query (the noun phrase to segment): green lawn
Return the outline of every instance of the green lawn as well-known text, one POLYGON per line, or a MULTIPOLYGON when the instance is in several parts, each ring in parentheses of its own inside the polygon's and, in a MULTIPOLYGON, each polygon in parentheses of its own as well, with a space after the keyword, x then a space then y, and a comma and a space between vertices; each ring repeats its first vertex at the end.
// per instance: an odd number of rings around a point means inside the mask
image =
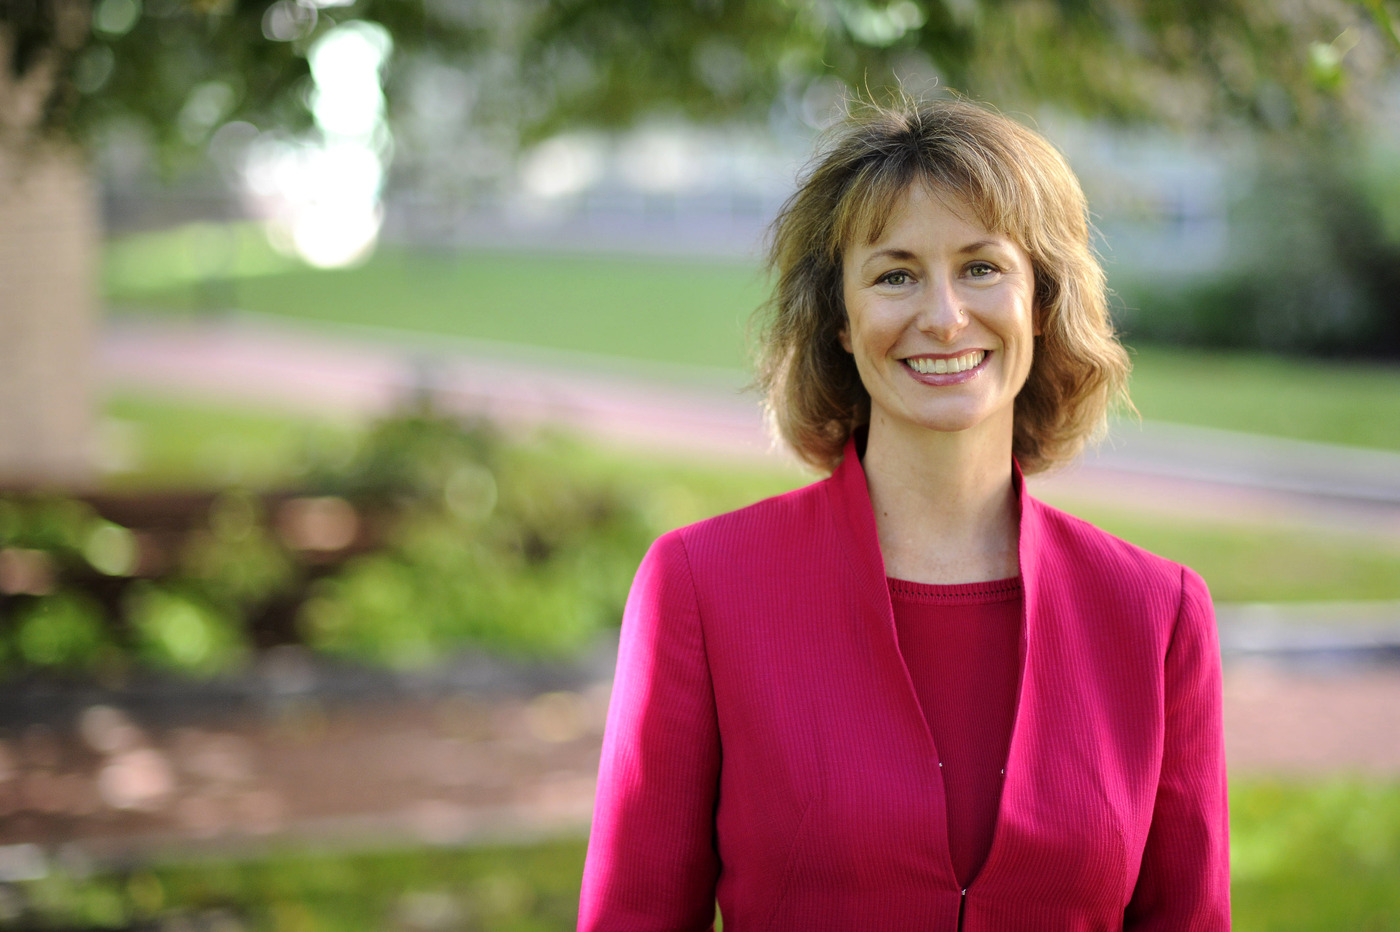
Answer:
POLYGON ((1194 515, 1176 518, 1159 510, 1135 510, 1078 502, 1057 502, 1069 511, 1114 534, 1155 553, 1191 567, 1204 577, 1216 602, 1250 602, 1400 600, 1400 539, 1379 540, 1375 537, 1354 537, 1343 533, 1301 529, 1285 524, 1257 524, 1209 519, 1194 515))
POLYGON ((231 276, 211 289, 183 276, 165 275, 149 255, 151 244, 138 240, 109 247, 106 276, 108 300, 116 306, 181 313, 223 306, 308 320, 375 326, 651 361, 736 369, 745 366, 745 330, 749 316, 763 297, 763 277, 755 266, 735 261, 670 259, 619 255, 574 255, 551 252, 453 253, 383 249, 362 267, 334 272, 299 268, 267 274, 268 265, 256 265, 257 274, 231 276))
POLYGON ((1282 358, 1263 354, 1225 353, 1145 346, 1136 348, 1132 395, 1143 418, 1244 431, 1312 441, 1338 443, 1400 451, 1400 366, 1282 358))
POLYGON ((313 455, 348 450, 363 430, 363 425, 227 403, 190 402, 164 396, 124 392, 106 400, 102 442, 112 467, 105 484, 117 488, 204 488, 226 486, 273 488, 293 482, 313 455))
MULTIPOLYGON (((543 932, 573 929, 585 846, 580 838, 521 846, 501 846, 466 850, 418 849, 348 854, 313 850, 290 850, 257 858, 169 862, 80 878, 63 872, 19 885, 20 892, 49 923, 13 926, 0 917, 0 929, 46 927, 59 922, 109 929, 159 917, 191 927, 312 932, 352 932, 388 929, 475 929, 505 932, 543 932)), ((1252 932, 1311 932, 1315 930, 1391 930, 1400 923, 1400 783, 1336 779, 1312 783, 1237 778, 1231 789, 1232 898, 1235 927, 1252 932)))
MULTIPOLYGON (((747 320, 764 296, 765 279, 754 264, 731 260, 689 260, 607 254, 438 252, 383 249, 361 268, 330 272, 306 269, 274 255, 251 229, 198 227, 124 239, 108 244, 104 273, 105 294, 118 312, 193 313, 231 307, 304 320, 367 325, 648 361, 739 370, 745 365, 747 320)), ((1400 367, 1282 359, 1268 356, 1136 346, 1133 397, 1146 418, 1400 451, 1400 367)))

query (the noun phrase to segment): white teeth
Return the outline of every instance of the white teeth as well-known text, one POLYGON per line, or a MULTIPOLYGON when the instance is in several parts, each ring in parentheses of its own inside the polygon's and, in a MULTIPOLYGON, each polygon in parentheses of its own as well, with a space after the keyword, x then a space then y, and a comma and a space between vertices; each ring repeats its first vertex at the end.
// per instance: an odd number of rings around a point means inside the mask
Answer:
POLYGON ((910 358, 905 361, 916 371, 922 374, 946 374, 963 372, 974 368, 982 362, 986 355, 986 351, 976 350, 955 358, 946 358, 932 359, 921 357, 910 358))

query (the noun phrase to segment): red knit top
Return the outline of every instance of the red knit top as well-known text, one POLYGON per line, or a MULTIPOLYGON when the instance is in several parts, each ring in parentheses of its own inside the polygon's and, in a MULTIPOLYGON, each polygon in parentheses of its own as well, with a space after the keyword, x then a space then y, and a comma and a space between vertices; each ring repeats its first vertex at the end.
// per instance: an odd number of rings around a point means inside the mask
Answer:
POLYGON ((930 585, 894 579, 888 581, 900 649, 938 753, 945 793, 950 852, 957 879, 966 888, 982 867, 992 844, 1014 717, 1019 673, 1019 647, 1022 594, 1020 577, 995 581, 952 585, 930 585))

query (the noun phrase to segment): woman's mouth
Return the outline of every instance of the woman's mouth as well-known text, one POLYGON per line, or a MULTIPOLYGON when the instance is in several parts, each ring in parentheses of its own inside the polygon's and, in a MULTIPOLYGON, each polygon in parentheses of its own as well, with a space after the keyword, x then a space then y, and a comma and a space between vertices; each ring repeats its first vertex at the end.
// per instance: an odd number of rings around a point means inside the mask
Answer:
POLYGON ((967 373, 978 368, 984 362, 988 351, 978 349, 969 351, 959 356, 934 358, 924 356, 907 358, 902 361, 914 372, 921 375, 951 375, 967 373))

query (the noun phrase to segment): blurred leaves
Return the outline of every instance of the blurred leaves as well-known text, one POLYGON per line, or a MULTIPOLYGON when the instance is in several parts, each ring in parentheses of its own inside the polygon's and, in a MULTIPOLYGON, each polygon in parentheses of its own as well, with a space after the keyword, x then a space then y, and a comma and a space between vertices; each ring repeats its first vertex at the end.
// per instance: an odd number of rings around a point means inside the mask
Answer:
MULTIPOLYGON (((140 126, 167 157, 202 149, 229 121, 246 121, 260 130, 298 131, 309 127, 307 49, 334 25, 361 18, 387 27, 396 48, 386 88, 392 111, 401 115, 420 105, 425 76, 448 98, 455 118, 517 146, 570 125, 625 125, 641 115, 669 112, 696 118, 768 118, 775 112, 820 123, 842 87, 878 90, 900 82, 919 93, 939 84, 1016 109, 1046 102, 1090 114, 1198 125, 1226 118, 1276 128, 1327 126, 1366 107, 1366 89, 1392 68, 1400 45, 1395 12, 1386 0, 1308 0, 1284 5, 1235 0, 1148 3, 1132 0, 701 0, 666 5, 616 0, 359 0, 342 6, 274 0, 27 0, 8 26, 16 40, 3 73, 31 75, 42 61, 67 63, 53 78, 43 125, 74 128, 83 136, 102 125, 140 126)), ((0 101, 20 84, 0 86, 0 101)))
POLYGON ((98 605, 83 593, 67 591, 38 597, 22 605, 16 612, 13 621, 14 657, 29 666, 70 671, 87 671, 95 667, 110 641, 110 635, 98 605))
POLYGON ((1232 895, 1234 914, 1241 926, 1258 929, 1385 929, 1393 927, 1400 901, 1393 879, 1400 859, 1400 793, 1394 783, 1334 779, 1312 785, 1276 780, 1257 780, 1231 789, 1231 831, 1232 895))
POLYGON ((131 588, 126 597, 125 615, 132 632, 136 657, 139 662, 157 669, 173 669, 195 674, 211 674, 237 667, 247 652, 247 637, 238 618, 226 611, 221 611, 200 593, 143 581, 131 588))
POLYGON ((621 489, 581 479, 566 461, 501 441, 492 428, 479 424, 467 430, 450 420, 424 412, 385 422, 369 436, 359 453, 342 472, 312 479, 318 491, 394 507, 382 550, 352 559, 341 572, 317 583, 301 614, 303 636, 315 646, 406 666, 427 661, 455 644, 474 643, 500 650, 557 652, 580 646, 594 631, 618 619, 635 564, 655 531, 621 489))
MULTIPOLYGON (((132 529, 105 518, 86 502, 52 497, 0 496, 0 666, 88 673, 134 666, 208 676, 240 668, 254 648, 295 640, 332 653, 398 667, 423 666, 467 646, 517 653, 559 653, 580 647, 601 628, 617 623, 635 565, 657 531, 646 503, 609 480, 590 477, 549 444, 508 442, 486 424, 464 424, 422 408, 378 423, 350 455, 328 452, 312 461, 299 492, 274 496, 228 489, 185 511, 174 537, 168 519, 132 529)), ((139 510, 162 512, 158 497, 139 510)))
POLYGON ((1361 0, 1362 4, 1371 15, 1383 38, 1391 44, 1396 52, 1400 52, 1400 12, 1392 12, 1391 8, 1387 6, 1386 0, 1361 0))
POLYGON ((293 559, 267 526, 267 515, 259 497, 244 490, 229 490, 218 495, 210 506, 207 528, 195 531, 185 543, 182 553, 182 567, 191 578, 201 581, 216 599, 235 606, 256 606, 287 590, 297 576, 293 559))

